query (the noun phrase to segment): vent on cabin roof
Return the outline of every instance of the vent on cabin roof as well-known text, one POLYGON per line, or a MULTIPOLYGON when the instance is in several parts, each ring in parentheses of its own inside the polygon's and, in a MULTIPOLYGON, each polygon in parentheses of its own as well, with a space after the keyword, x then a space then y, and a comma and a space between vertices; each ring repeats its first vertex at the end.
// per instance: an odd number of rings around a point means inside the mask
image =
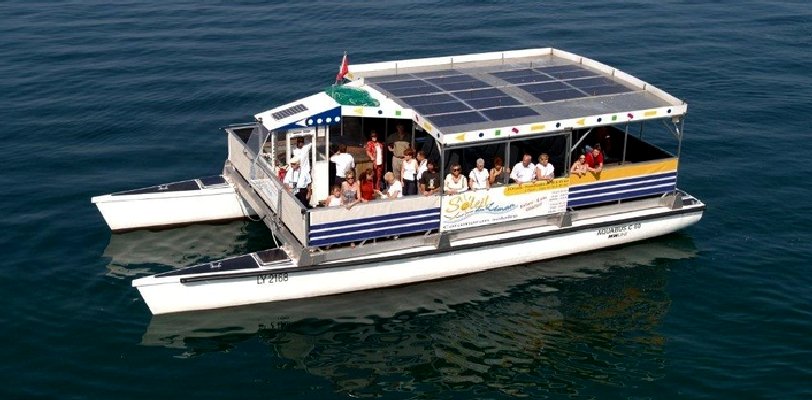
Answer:
POLYGON ((309 110, 306 106, 302 104, 297 104, 283 110, 272 113, 272 117, 276 120, 280 120, 291 116, 309 110))

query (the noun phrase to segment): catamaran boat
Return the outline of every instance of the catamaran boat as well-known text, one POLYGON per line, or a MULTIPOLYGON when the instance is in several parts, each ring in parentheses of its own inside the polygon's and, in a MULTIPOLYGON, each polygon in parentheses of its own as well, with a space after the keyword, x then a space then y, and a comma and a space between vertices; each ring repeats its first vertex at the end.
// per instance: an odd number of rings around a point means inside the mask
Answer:
POLYGON ((594 60, 556 49, 546 48, 394 61, 348 66, 346 54, 336 84, 314 95, 254 115, 255 121, 226 127, 228 156, 221 175, 113 193, 92 199, 113 231, 251 217, 264 221, 279 247, 134 279, 133 283, 154 315, 321 296, 427 281, 590 251, 668 234, 699 222, 706 205, 676 186, 687 104, 642 80, 594 60), (418 152, 438 167, 440 177, 461 168, 466 189, 468 173, 483 159, 487 170, 502 160, 506 174, 494 174, 493 182, 468 190, 450 190, 365 201, 352 207, 319 205, 330 195, 336 174, 332 158, 338 145, 353 157, 357 176, 377 164, 398 174, 404 146, 418 152), (374 161, 365 149, 373 131, 387 144, 374 161), (308 175, 307 188, 286 183, 284 176, 294 171, 290 164, 297 164, 296 174, 308 175), (508 169, 531 171, 537 158, 541 174, 507 174, 508 169), (310 197, 293 194, 306 189, 310 197))

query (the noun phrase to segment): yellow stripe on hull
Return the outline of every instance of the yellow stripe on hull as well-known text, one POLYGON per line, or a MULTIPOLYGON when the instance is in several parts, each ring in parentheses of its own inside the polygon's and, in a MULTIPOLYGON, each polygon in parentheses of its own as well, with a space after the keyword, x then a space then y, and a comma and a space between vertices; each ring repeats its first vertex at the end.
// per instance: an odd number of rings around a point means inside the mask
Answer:
POLYGON ((601 181, 607 181, 627 178, 644 175, 676 171, 678 166, 678 158, 670 158, 670 159, 651 161, 640 163, 604 166, 603 170, 599 174, 595 174, 588 172, 581 176, 574 174, 570 174, 570 186, 576 186, 601 181))

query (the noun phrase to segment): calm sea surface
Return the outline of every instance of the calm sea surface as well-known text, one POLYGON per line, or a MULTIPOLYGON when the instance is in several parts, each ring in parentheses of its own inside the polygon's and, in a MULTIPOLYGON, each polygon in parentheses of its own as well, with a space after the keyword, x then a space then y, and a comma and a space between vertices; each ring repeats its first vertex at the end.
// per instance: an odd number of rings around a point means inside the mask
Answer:
POLYGON ((769 398, 812 399, 812 203, 810 145, 812 122, 812 7, 807 0, 478 1, 324 1, 275 3, 262 1, 5 1, 0 4, 0 135, 3 153, 0 205, 2 264, 0 271, 0 398, 473 398, 769 398), (112 235, 89 200, 93 195, 218 173, 225 157, 225 137, 220 127, 329 86, 345 49, 353 63, 548 46, 557 47, 600 60, 657 85, 690 103, 679 185, 709 204, 704 220, 683 232, 635 245, 433 283, 309 300, 166 317, 152 317, 131 282, 134 277, 273 246, 262 224, 241 222, 112 235))

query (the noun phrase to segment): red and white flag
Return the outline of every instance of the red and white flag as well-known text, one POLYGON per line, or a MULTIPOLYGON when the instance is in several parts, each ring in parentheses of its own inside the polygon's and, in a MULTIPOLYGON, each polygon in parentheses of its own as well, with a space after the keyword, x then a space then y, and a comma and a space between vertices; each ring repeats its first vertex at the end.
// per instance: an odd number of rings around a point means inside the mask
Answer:
POLYGON ((349 72, 348 67, 349 69, 349 65, 347 53, 345 50, 344 54, 340 68, 338 73, 336 76, 336 83, 340 83, 349 72))

